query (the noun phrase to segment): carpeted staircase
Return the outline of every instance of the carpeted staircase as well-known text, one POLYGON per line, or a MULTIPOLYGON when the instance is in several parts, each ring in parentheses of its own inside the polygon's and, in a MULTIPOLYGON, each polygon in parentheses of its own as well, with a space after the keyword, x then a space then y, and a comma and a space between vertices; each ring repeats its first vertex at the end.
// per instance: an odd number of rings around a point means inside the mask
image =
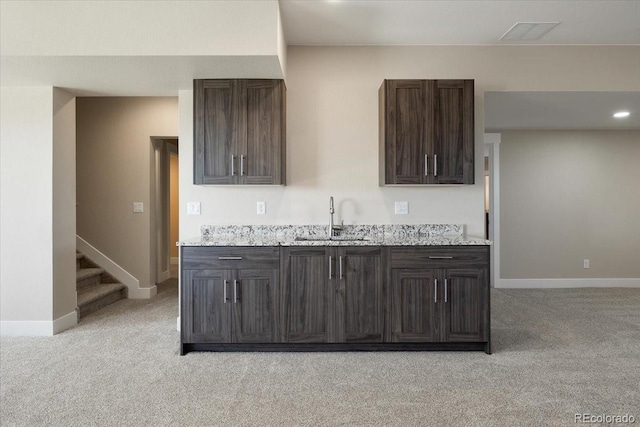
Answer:
POLYGON ((76 281, 78 313, 78 318, 81 318, 121 299, 127 298, 127 287, 114 278, 82 254, 77 251, 76 256, 77 283, 76 281))

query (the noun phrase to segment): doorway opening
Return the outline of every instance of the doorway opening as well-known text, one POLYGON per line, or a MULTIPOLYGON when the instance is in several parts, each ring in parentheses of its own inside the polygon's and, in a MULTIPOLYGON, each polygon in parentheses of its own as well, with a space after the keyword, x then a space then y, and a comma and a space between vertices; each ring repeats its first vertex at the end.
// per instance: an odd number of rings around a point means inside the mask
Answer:
POLYGON ((151 247, 154 252, 151 258, 154 262, 155 282, 159 284, 177 278, 178 270, 177 266, 178 260, 176 243, 179 239, 178 230, 179 213, 178 194, 179 190, 178 141, 178 137, 151 137, 152 147, 154 152, 152 169, 153 174, 151 194, 153 198, 152 203, 154 210, 152 217, 152 243, 151 247))

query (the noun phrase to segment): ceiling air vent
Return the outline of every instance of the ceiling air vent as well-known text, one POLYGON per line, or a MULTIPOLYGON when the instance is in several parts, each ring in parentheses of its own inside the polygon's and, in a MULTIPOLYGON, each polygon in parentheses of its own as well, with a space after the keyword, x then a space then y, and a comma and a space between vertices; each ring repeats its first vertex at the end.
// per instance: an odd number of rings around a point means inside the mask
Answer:
POLYGON ((561 22, 516 22, 499 40, 512 41, 527 41, 538 40, 558 25, 561 22))

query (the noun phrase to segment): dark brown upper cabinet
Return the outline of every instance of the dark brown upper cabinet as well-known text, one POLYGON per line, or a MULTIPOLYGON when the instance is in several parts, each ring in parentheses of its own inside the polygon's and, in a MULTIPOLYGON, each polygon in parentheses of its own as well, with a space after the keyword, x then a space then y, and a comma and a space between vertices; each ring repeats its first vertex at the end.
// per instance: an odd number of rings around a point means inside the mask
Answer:
POLYGON ((474 80, 385 80, 379 91, 380 185, 406 184, 474 184, 474 80))
POLYGON ((283 80, 227 79, 194 79, 194 183, 202 185, 252 185, 256 184, 269 185, 285 185, 286 107, 286 88, 283 80))

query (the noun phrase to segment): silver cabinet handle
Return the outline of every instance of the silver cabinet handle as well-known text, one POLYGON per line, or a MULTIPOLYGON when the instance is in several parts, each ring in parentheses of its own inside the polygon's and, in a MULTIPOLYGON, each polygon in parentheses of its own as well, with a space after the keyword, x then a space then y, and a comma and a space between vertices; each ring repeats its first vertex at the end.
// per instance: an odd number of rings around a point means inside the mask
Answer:
POLYGON ((424 159, 425 167, 425 171, 424 175, 427 176, 428 176, 429 172, 428 163, 428 155, 425 154, 424 159))
POLYGON ((238 281, 236 280, 234 280, 234 303, 236 303, 238 302, 237 293, 237 289, 238 281))
POLYGON ((242 155, 240 157, 240 176, 243 176, 244 174, 244 163, 245 157, 246 156, 242 155))
POLYGON ((448 299, 447 297, 448 291, 448 283, 447 279, 444 279, 444 302, 446 303, 448 299))
POLYGON ((434 303, 437 303, 437 292, 438 280, 436 279, 434 279, 434 303))
POLYGON ((432 259, 452 259, 455 257, 451 256, 430 256, 427 258, 432 259))
POLYGON ((331 280, 333 275, 332 268, 332 256, 329 256, 329 280, 331 280))
POLYGON ((226 280, 224 280, 224 286, 223 293, 224 303, 226 303, 228 302, 227 291, 228 281, 226 280))
POLYGON ((241 260, 244 258, 237 256, 222 256, 217 258, 220 260, 241 260))
POLYGON ((235 176, 235 155, 231 155, 231 176, 235 176))
POLYGON ((341 281, 343 278, 343 258, 341 255, 339 258, 339 275, 341 281))
POLYGON ((437 161, 437 154, 434 154, 434 177, 437 177, 438 174, 437 169, 438 166, 437 161))

